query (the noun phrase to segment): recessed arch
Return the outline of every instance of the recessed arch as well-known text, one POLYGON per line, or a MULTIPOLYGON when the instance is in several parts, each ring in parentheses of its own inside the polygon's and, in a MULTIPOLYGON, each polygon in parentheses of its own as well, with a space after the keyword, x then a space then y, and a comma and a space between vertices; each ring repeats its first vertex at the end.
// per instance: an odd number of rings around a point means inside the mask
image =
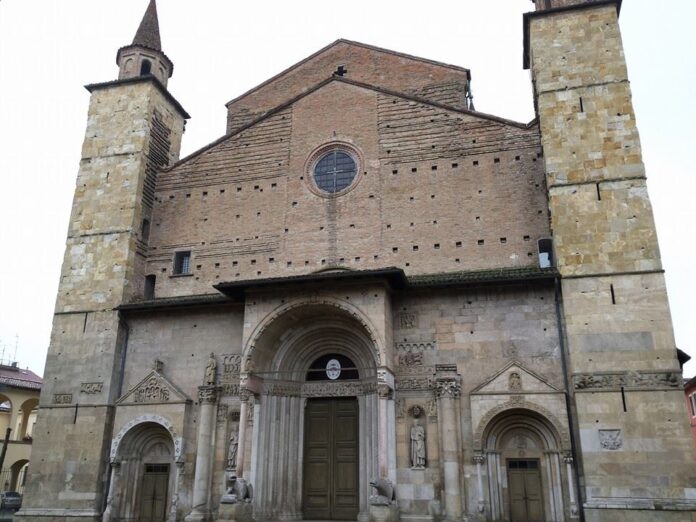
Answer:
MULTIPOLYGON (((290 367, 281 368, 290 361, 279 351, 287 351, 298 345, 297 337, 312 330, 324 329, 323 334, 327 334, 327 328, 332 328, 337 331, 352 332, 353 337, 370 352, 370 356, 354 354, 353 360, 359 364, 355 357, 359 358, 365 365, 378 366, 385 364, 385 350, 376 329, 369 318, 359 309, 348 301, 329 297, 315 298, 310 297, 302 299, 297 299, 278 307, 261 320, 247 340, 243 352, 243 372, 290 370, 290 367)), ((307 357, 318 352, 306 349, 307 357)), ((302 365, 295 364, 295 369, 299 371, 302 365)), ((305 360, 304 364, 308 365, 312 362, 305 360)))

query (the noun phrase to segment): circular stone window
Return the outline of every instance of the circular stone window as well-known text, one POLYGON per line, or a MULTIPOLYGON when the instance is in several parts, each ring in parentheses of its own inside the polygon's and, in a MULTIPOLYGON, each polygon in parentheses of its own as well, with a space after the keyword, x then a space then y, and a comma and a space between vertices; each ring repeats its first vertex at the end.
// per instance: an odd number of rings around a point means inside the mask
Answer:
POLYGON ((313 173, 315 182, 318 188, 329 193, 335 193, 340 192, 351 185, 357 173, 357 166, 356 162, 348 153, 341 150, 334 150, 323 155, 316 164, 313 173))
POLYGON ((360 169, 360 155, 352 146, 342 143, 335 143, 322 146, 311 155, 307 164, 307 171, 310 187, 316 194, 327 197, 340 195, 346 192, 354 186, 359 178, 358 173, 360 169))

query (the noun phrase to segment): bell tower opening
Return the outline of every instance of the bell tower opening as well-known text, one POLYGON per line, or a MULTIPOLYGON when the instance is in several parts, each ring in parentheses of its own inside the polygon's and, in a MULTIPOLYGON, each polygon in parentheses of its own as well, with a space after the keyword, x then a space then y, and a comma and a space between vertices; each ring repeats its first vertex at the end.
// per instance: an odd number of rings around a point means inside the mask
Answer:
POLYGON ((140 75, 141 76, 145 76, 151 74, 151 66, 152 68, 151 62, 147 60, 143 60, 141 64, 140 75))

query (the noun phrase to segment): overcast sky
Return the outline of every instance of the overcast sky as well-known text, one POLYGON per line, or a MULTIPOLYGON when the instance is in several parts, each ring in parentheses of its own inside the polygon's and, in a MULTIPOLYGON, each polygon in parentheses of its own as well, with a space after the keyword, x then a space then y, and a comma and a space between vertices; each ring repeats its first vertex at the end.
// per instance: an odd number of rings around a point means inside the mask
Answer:
MULTIPOLYGON (((17 361, 42 375, 50 334, 53 310, 90 95, 81 86, 117 78, 116 49, 131 42, 148 0, 0 0, 0 242, 5 252, 0 257, 0 347, 5 346, 5 359, 12 358, 18 335, 17 361)), ((223 135, 225 127, 224 103, 337 39, 346 38, 471 68, 477 110, 525 122, 534 118, 529 75, 522 67, 522 13, 533 8, 530 0, 431 0, 427 2, 406 0, 288 1, 158 0, 163 49, 176 65, 168 88, 192 116, 184 138, 182 157, 223 135)), ((692 25, 696 15, 695 0, 626 0, 622 9, 621 26, 668 286, 677 345, 696 357, 696 280, 693 276, 696 181, 691 167, 696 141, 693 123, 696 119, 696 39, 692 25)), ((686 375, 696 374, 696 363, 689 364, 686 375)))

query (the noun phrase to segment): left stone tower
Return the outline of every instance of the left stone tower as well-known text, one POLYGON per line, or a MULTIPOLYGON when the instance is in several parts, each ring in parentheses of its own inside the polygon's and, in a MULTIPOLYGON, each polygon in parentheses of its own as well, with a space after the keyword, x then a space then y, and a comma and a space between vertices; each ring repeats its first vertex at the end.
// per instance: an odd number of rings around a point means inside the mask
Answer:
POLYGON ((155 0, 151 0, 133 43, 118 52, 119 80, 86 86, 91 95, 86 133, 83 145, 57 299, 33 448, 31 468, 22 510, 17 514, 27 520, 100 520, 106 501, 109 448, 112 436, 113 404, 121 394, 121 369, 127 343, 128 329, 119 317, 118 306, 143 296, 145 289, 144 261, 158 169, 177 161, 187 113, 165 88, 174 66, 161 49, 155 0))

